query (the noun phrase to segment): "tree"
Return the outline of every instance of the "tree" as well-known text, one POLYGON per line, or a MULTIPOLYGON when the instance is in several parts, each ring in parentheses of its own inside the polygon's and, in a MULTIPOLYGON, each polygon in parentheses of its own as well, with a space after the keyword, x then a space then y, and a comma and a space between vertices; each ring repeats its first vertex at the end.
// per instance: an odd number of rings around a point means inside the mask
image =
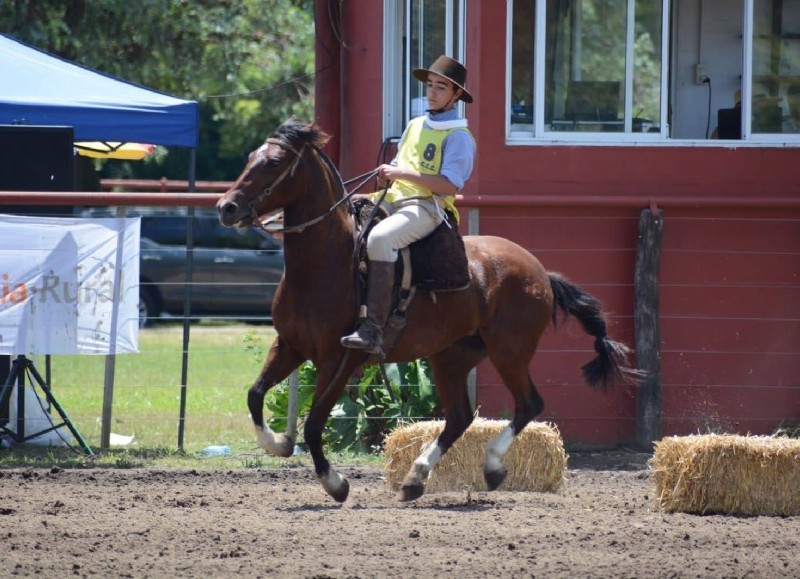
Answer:
MULTIPOLYGON (((261 0, 64 0, 16 0, 0 14, 0 30, 21 41, 102 72, 182 98, 198 100, 200 108, 201 132, 197 163, 199 179, 232 179, 240 172, 247 153, 259 145, 274 128, 292 114, 309 120, 313 117, 314 43, 313 0, 270 0, 268 11, 261 0)), ((104 172, 116 171, 124 176, 155 177, 177 177, 185 174, 187 152, 175 149, 147 164, 106 164, 104 172)))

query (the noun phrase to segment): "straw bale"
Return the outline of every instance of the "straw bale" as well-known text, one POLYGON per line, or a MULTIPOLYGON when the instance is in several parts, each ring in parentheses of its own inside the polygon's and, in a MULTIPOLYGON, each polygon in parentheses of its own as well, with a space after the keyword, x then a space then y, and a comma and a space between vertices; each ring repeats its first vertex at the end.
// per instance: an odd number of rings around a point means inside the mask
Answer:
MULTIPOLYGON (((532 422, 516 437, 505 457, 508 474, 499 489, 511 491, 557 492, 562 486, 565 478, 567 459, 560 433, 555 426, 540 422, 532 422)), ((467 490, 486 491, 487 487, 484 479, 483 468, 486 445, 508 425, 508 421, 477 418, 463 435, 457 440, 432 471, 426 484, 426 493, 467 490)), ((399 489, 403 479, 424 447, 443 431, 444 421, 425 421, 409 424, 396 429, 385 439, 385 471, 388 484, 395 490, 399 489)))
POLYGON ((800 515, 800 440, 782 437, 723 435, 711 434, 664 438, 656 444, 654 455, 648 463, 655 482, 658 506, 665 512, 711 513, 791 516, 800 515))

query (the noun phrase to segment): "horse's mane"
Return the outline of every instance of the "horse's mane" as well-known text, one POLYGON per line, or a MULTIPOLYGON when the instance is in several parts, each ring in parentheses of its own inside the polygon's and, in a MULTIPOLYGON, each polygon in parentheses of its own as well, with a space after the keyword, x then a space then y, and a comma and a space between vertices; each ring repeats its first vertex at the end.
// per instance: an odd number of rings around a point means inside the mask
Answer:
POLYGON ((331 137, 314 124, 307 124, 294 116, 283 123, 278 129, 274 136, 282 141, 290 144, 298 148, 303 144, 309 144, 318 147, 324 146, 331 137))

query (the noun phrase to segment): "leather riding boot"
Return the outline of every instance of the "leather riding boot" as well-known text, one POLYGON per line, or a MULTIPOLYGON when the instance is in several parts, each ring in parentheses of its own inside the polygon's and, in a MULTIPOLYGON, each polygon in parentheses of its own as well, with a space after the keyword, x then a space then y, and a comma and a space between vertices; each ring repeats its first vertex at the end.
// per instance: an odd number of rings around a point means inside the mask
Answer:
POLYGON ((378 354, 382 352, 382 343, 383 329, 386 323, 389 313, 395 269, 395 262, 386 262, 374 261, 369 263, 369 269, 367 293, 367 316, 354 333, 344 337, 340 340, 342 346, 355 349, 361 349, 371 354, 378 354))

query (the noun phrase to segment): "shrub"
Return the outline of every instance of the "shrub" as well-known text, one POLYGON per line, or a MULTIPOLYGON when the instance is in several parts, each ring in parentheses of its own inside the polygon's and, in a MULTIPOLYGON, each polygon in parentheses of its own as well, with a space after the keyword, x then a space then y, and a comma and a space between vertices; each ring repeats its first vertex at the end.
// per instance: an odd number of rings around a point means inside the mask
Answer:
MULTIPOLYGON (((324 443, 334 452, 380 452, 384 437, 401 421, 425 420, 437 415, 437 399, 427 360, 422 359, 408 363, 385 365, 391 393, 382 382, 379 365, 367 366, 352 378, 333 408, 324 433, 324 443)), ((272 417, 267 421, 270 427, 278 431, 286 431, 289 399, 289 384, 287 380, 269 391, 265 399, 265 407, 272 417)), ((302 434, 302 421, 310 410, 317 376, 313 364, 306 362, 299 369, 299 399, 298 414, 301 423, 297 427, 302 434)))

